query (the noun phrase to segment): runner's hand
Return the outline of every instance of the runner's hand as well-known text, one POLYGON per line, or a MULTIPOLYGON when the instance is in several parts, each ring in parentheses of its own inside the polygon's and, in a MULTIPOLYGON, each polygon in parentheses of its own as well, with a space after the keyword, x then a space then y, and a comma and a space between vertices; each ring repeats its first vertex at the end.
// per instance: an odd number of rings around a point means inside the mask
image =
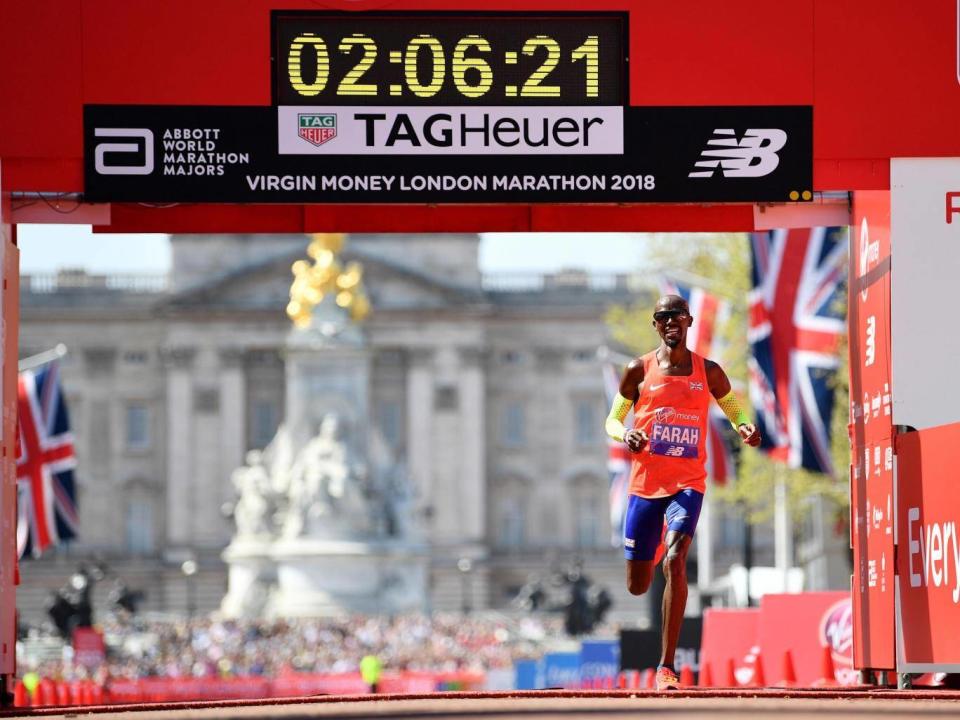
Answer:
POLYGON ((629 450, 634 453, 639 453, 646 447, 649 441, 648 435, 643 430, 632 429, 627 432, 624 437, 624 441, 627 445, 629 450))
POLYGON ((744 443, 753 447, 759 446, 761 439, 760 433, 754 424, 742 424, 738 427, 738 431, 744 443))

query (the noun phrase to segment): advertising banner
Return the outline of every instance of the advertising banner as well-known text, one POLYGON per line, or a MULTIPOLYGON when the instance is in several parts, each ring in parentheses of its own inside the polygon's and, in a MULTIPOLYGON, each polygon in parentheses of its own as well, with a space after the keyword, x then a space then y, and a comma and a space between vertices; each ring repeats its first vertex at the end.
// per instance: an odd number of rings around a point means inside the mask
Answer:
POLYGON ((514 662, 515 677, 514 684, 515 689, 520 690, 532 690, 541 688, 542 684, 540 681, 540 664, 539 660, 533 659, 519 659, 514 662))
POLYGON ((954 381, 960 356, 960 334, 949 329, 948 313, 957 304, 956 291, 960 266, 960 158, 893 158, 891 162, 891 250, 895 257, 891 272, 892 385, 895 389, 892 412, 893 424, 923 429, 960 421, 960 384, 954 381), (922 364, 918 363, 917 349, 935 347, 935 351, 924 352, 922 364))
POLYGON ((960 422, 949 425, 901 434, 897 442, 897 621, 897 670, 903 672, 960 672, 960 645, 957 641, 957 630, 960 626, 960 537, 957 532, 960 521, 960 495, 957 491, 955 469, 960 466, 960 422))
POLYGON ((885 191, 855 192, 854 199, 854 224, 851 231, 848 303, 850 376, 851 492, 851 543, 854 559, 852 594, 854 609, 854 666, 858 668, 894 669, 894 562, 892 389, 891 382, 890 193, 885 191))
POLYGON ((786 650, 791 652, 798 686, 809 686, 821 678, 824 646, 830 648, 837 681, 843 684, 855 684, 858 675, 852 666, 853 627, 851 597, 847 592, 806 592, 797 594, 769 594, 762 597, 759 633, 759 645, 762 655, 765 681, 772 684, 780 681, 786 650))
POLYGON ((79 664, 88 667, 96 667, 104 663, 106 656, 106 648, 102 632, 92 627, 78 627, 73 630, 72 641, 75 661, 79 664))
POLYGON ((545 654, 542 660, 543 668, 543 675, 542 680, 545 688, 578 688, 579 684, 580 652, 555 652, 545 654))
POLYGON ((84 200, 91 202, 411 203, 611 203, 762 201, 803 201, 812 199, 812 109, 808 106, 667 107, 596 106, 373 106, 353 105, 225 106, 86 106, 84 116, 84 200))
POLYGON ((735 675, 740 683, 749 682, 753 672, 752 661, 758 649, 760 616, 760 608, 705 608, 703 616, 703 628, 700 658, 701 666, 709 663, 714 684, 724 682, 728 660, 733 660, 735 675))
POLYGON ((581 682, 598 678, 605 678, 614 677, 620 672, 620 645, 619 640, 596 640, 594 641, 583 641, 581 646, 579 674, 581 682))

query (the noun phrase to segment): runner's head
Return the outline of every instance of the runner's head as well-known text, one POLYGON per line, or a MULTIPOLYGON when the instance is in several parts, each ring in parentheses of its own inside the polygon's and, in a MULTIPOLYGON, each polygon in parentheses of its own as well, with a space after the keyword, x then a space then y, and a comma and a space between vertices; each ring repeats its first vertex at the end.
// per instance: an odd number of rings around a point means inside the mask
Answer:
POLYGON ((692 323, 693 319, 689 312, 688 303, 679 295, 665 295, 658 300, 655 306, 653 316, 653 325, 666 346, 670 348, 685 346, 687 330, 692 323))

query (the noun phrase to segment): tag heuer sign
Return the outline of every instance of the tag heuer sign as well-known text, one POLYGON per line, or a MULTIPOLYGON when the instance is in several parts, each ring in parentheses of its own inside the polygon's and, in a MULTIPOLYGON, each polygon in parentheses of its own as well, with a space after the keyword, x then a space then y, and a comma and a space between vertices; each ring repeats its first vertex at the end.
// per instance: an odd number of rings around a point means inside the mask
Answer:
POLYGON ((299 114, 299 136, 314 145, 319 146, 336 137, 336 114, 299 114))

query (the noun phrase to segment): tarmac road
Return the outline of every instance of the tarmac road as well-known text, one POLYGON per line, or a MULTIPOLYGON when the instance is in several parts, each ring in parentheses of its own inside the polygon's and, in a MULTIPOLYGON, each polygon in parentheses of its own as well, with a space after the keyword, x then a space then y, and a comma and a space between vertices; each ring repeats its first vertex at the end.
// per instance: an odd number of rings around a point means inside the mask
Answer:
POLYGON ((374 719, 378 720, 418 718, 433 720, 476 718, 535 720, 558 718, 565 720, 618 720, 629 716, 668 717, 672 720, 726 717, 772 718, 788 715, 784 720, 829 720, 854 716, 893 718, 960 716, 960 691, 835 690, 817 691, 751 690, 683 690, 675 693, 583 692, 547 691, 524 693, 441 693, 425 696, 291 698, 286 700, 188 703, 160 705, 47 708, 0 713, 0 717, 33 717, 73 719, 86 716, 93 720, 252 720, 277 717, 282 720, 310 720, 316 718, 374 719))

